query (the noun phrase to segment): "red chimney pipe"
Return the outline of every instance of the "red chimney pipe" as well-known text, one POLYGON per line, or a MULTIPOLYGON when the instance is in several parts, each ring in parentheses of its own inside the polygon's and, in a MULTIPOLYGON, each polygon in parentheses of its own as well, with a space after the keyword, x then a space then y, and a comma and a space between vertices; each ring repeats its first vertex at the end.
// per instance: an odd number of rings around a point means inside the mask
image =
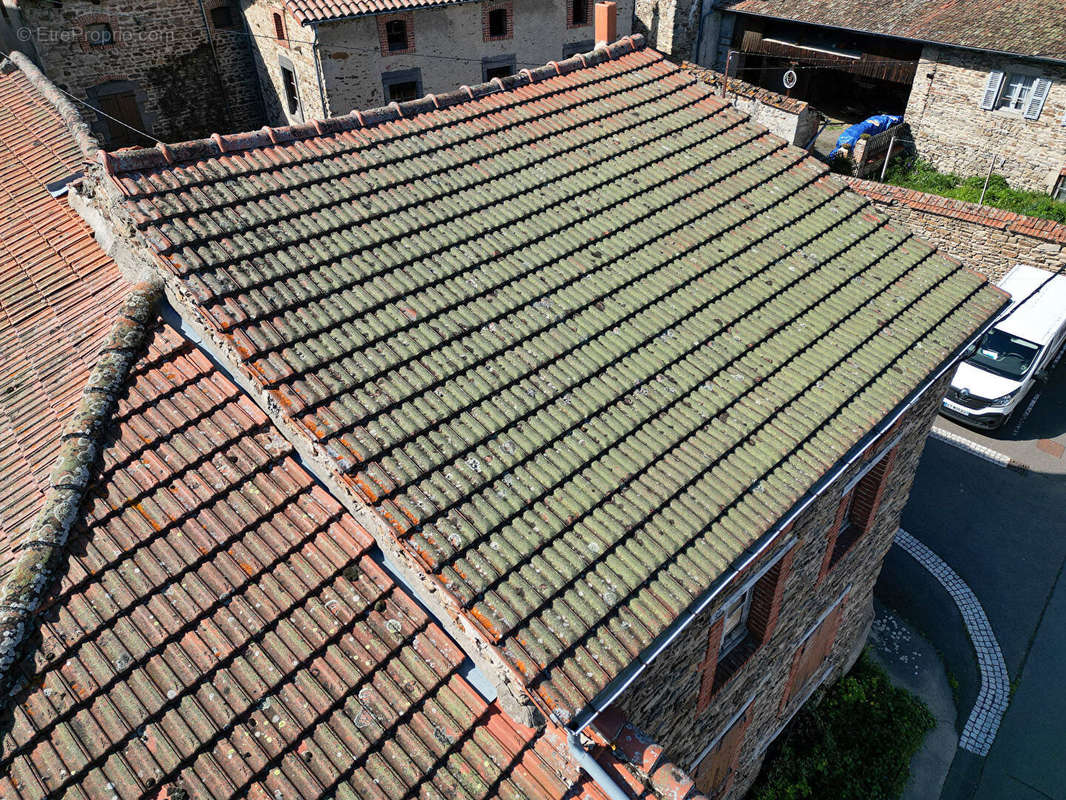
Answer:
POLYGON ((604 2, 597 2, 595 6, 594 29, 595 47, 603 47, 617 40, 617 8, 615 2, 609 0, 604 2))

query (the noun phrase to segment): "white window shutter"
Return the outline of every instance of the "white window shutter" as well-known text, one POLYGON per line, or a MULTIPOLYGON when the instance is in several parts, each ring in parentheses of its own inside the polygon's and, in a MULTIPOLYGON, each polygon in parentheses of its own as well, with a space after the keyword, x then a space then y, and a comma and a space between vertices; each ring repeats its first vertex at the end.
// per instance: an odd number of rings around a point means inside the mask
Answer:
POLYGON ((992 71, 989 75, 984 93, 979 107, 985 110, 994 110, 1005 75, 1003 71, 992 71))
POLYGON ((1044 78, 1038 78, 1035 82, 1023 114, 1026 119, 1033 120, 1038 120, 1052 84, 1051 80, 1044 78))

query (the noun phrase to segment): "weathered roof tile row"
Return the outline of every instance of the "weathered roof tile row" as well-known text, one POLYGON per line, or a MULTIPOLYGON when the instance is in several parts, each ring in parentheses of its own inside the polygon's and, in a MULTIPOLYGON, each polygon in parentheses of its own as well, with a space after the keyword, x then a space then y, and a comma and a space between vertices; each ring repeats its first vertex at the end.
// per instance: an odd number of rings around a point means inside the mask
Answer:
POLYGON ((63 199, 53 198, 45 187, 82 169, 85 157, 62 114, 37 92, 28 75, 5 60, 0 68, 0 236, 0 516, 0 581, 10 572, 14 549, 31 523, 47 491, 47 479, 58 452, 60 435, 65 419, 78 402, 95 357, 128 290, 115 265, 94 243, 89 229, 63 199))
POLYGON ((981 279, 891 226, 812 161, 752 123, 635 37, 607 51, 560 62, 558 69, 471 89, 469 100, 437 110, 424 101, 319 124, 317 128, 234 143, 190 143, 166 152, 117 153, 107 161, 132 216, 172 273, 170 279, 231 349, 229 353, 330 458, 329 469, 356 490, 497 645, 540 698, 565 721, 604 689, 746 549, 981 325, 1004 302, 981 279))

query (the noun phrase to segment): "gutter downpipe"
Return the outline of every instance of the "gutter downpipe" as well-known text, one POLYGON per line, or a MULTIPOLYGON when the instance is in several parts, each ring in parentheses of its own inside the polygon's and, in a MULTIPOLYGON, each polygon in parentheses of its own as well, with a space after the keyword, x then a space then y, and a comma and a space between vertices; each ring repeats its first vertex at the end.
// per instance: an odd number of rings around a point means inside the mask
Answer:
POLYGON ((680 618, 667 629, 667 635, 647 653, 641 653, 637 658, 639 664, 605 700, 594 699, 590 704, 591 711, 587 710, 578 715, 577 722, 573 728, 564 726, 568 736, 580 734, 631 685, 642 673, 732 581, 736 576, 767 551, 784 529, 789 525, 834 483, 842 473, 863 455, 869 445, 900 419, 947 371, 955 366, 970 345, 982 337, 1000 318, 1001 314, 997 313, 959 347, 953 355, 895 412, 886 418, 865 437, 866 441, 855 446, 855 452, 835 469, 828 478, 823 478, 822 484, 757 542, 757 548, 740 565, 736 565, 680 618))
POLYGON ((581 746, 577 734, 568 730, 566 732, 569 751, 579 765, 608 796, 612 800, 633 800, 631 795, 620 787, 617 783, 591 755, 581 746))
POLYGON ((322 118, 326 119, 330 117, 330 112, 327 108, 321 64, 318 33, 318 23, 312 23, 311 27, 313 35, 312 45, 316 70, 316 77, 318 85, 320 104, 322 118))

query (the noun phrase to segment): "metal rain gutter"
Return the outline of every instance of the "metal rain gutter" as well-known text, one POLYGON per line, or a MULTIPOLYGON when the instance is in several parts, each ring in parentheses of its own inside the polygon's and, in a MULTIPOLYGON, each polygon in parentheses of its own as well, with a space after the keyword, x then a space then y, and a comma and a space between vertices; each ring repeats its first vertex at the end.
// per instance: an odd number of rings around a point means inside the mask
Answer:
POLYGON ((695 602, 684 615, 678 618, 660 635, 658 643, 654 643, 637 657, 637 666, 619 675, 618 684, 613 690, 609 685, 579 714, 573 727, 563 726, 568 734, 580 734, 631 685, 651 664, 731 582, 736 576, 767 551, 782 531, 800 515, 838 479, 840 475, 864 454, 870 443, 876 440, 919 400, 946 372, 957 364, 968 347, 982 336, 998 321, 1001 314, 997 314, 957 348, 955 353, 892 414, 887 417, 856 445, 851 456, 837 466, 827 477, 823 476, 822 483, 756 542, 757 548, 739 564, 735 565, 695 602))

